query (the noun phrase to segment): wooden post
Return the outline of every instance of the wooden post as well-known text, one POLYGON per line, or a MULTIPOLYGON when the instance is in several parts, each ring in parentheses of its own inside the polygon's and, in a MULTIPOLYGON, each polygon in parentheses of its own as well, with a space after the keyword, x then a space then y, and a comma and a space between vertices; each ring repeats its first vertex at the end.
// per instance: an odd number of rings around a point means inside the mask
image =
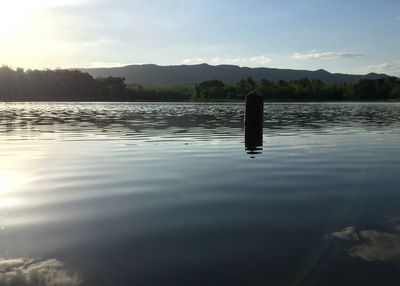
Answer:
POLYGON ((263 146, 263 131, 264 109, 264 101, 262 96, 254 92, 250 92, 246 97, 245 122, 245 146, 246 150, 250 151, 250 154, 257 154, 260 149, 259 147, 263 146))
POLYGON ((263 97, 259 94, 254 92, 250 92, 246 97, 245 121, 245 125, 261 125, 261 127, 263 123, 264 107, 264 102, 263 97))

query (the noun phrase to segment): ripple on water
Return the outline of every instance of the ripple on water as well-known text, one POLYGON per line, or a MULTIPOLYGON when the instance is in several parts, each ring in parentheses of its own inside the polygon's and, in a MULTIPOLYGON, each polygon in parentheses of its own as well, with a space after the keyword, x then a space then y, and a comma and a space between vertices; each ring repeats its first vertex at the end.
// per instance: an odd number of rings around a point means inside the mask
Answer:
POLYGON ((249 285, 356 285, 360 278, 368 285, 378 285, 379 279, 395 279, 398 247, 398 222, 391 227, 382 227, 382 217, 400 217, 399 198, 400 104, 266 104, 263 134, 263 146, 252 152, 245 145, 242 104, 225 104, 5 103, 0 105, 0 256, 0 283, 20 270, 24 282, 33 272, 46 275, 90 286, 115 285, 205 285, 249 285), (376 263, 387 263, 374 273, 376 263))

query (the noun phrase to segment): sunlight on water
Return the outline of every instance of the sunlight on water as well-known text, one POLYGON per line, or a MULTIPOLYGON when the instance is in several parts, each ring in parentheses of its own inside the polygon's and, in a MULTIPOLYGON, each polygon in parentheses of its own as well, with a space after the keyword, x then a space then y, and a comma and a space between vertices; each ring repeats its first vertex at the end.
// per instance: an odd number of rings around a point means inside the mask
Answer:
POLYGON ((15 172, 4 171, 0 169, 0 208, 9 208, 14 207, 22 203, 21 198, 16 197, 14 193, 23 187, 27 187, 29 180, 24 174, 20 174, 15 172))
POLYGON ((7 279, 22 279, 27 286, 33 278, 54 282, 50 277, 76 285, 100 286, 118 285, 352 285, 362 277, 368 277, 364 285, 383 285, 398 276, 400 197, 398 190, 400 183, 400 104, 269 104, 265 106, 264 128, 260 130, 244 129, 242 104, 144 104, 10 103, 0 105, 0 284, 7 279))
POLYGON ((1 171, 0 169, 0 190, 2 194, 4 194, 10 192, 14 189, 23 184, 23 182, 24 178, 13 173, 6 171, 1 171))

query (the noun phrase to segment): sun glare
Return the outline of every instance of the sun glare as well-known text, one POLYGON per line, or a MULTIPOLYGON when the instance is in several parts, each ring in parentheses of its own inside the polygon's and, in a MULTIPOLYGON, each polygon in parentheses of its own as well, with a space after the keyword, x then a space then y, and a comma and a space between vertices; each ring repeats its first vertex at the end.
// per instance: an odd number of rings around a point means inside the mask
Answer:
POLYGON ((34 1, 6 1, 0 0, 0 31, 2 36, 3 44, 5 45, 9 44, 14 45, 16 41, 25 39, 30 37, 31 34, 37 30, 40 25, 40 18, 37 13, 36 6, 32 5, 36 2, 34 1))
POLYGON ((21 175, 14 172, 4 171, 0 171, 0 195, 2 195, 10 192, 15 190, 20 186, 27 182, 27 180, 21 175))
POLYGON ((35 1, 29 0, 0 0, 0 32, 5 43, 20 40, 25 40, 37 36, 43 28, 44 24, 41 13, 43 9, 58 5, 68 4, 68 1, 59 1, 39 0, 35 1))
POLYGON ((91 0, 0 0, 0 65, 9 65, 13 67, 36 67, 52 65, 53 61, 52 57, 54 53, 60 53, 63 48, 63 38, 59 37, 54 23, 58 21, 52 10, 54 7, 66 7, 84 3, 91 0))
POLYGON ((13 192, 17 191, 21 187, 29 181, 23 175, 15 172, 5 171, 0 170, 0 209, 8 208, 13 207, 21 203, 21 199, 13 192))

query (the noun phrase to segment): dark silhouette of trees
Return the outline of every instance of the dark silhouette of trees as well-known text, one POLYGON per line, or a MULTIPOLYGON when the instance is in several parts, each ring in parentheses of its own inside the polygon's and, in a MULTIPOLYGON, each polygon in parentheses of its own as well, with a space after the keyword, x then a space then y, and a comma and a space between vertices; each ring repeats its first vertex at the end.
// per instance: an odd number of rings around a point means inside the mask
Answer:
POLYGON ((246 78, 241 80, 237 83, 236 88, 237 90, 240 94, 249 93, 249 92, 254 90, 257 84, 252 78, 248 77, 246 78))
POLYGON ((94 79, 90 74, 75 70, 24 70, 19 68, 15 70, 3 65, 0 69, 0 101, 191 101, 244 100, 246 94, 253 90, 264 95, 265 101, 375 101, 400 100, 400 80, 395 77, 390 77, 372 80, 364 79, 354 84, 348 83, 326 83, 316 79, 305 79, 290 81, 270 81, 264 79, 258 82, 248 77, 235 84, 227 84, 218 80, 205 81, 194 86, 170 86, 144 87, 140 85, 125 86, 124 78, 118 77, 107 77, 94 79))
POLYGON ((388 77, 388 78, 373 80, 361 80, 356 84, 354 86, 354 95, 355 99, 360 100, 386 100, 395 98, 399 98, 395 90, 399 90, 399 80, 394 77, 388 77))
POLYGON ((199 84, 195 86, 195 91, 193 99, 212 100, 218 99, 221 98, 226 98, 227 96, 227 92, 225 88, 225 84, 221 81, 217 80, 209 80, 211 81, 206 81, 199 84))
POLYGON ((96 101, 123 100, 125 93, 125 86, 123 78, 116 78, 94 79, 91 75, 75 70, 27 70, 19 69, 13 70, 8 67, 4 66, 0 68, 0 100, 5 101, 96 101))
POLYGON ((144 87, 140 85, 129 85, 125 93, 126 95, 126 101, 155 101, 159 102, 166 101, 175 102, 190 101, 194 92, 194 88, 191 86, 172 86, 150 87, 144 87))
POLYGON ((398 78, 394 77, 388 77, 383 79, 369 80, 360 80, 357 84, 345 83, 332 83, 328 84, 316 79, 305 79, 290 81, 289 82, 280 80, 275 82, 264 79, 257 83, 250 78, 243 79, 235 85, 224 84, 219 81, 206 81, 195 86, 194 100, 213 100, 218 99, 222 100, 231 99, 243 99, 246 94, 253 90, 264 95, 266 101, 373 101, 400 100, 400 82, 398 78))
POLYGON ((125 79, 121 77, 107 77, 105 78, 97 78, 96 80, 99 85, 103 88, 105 93, 111 95, 111 96, 116 98, 120 96, 124 95, 125 89, 126 89, 126 85, 124 82, 125 79))

